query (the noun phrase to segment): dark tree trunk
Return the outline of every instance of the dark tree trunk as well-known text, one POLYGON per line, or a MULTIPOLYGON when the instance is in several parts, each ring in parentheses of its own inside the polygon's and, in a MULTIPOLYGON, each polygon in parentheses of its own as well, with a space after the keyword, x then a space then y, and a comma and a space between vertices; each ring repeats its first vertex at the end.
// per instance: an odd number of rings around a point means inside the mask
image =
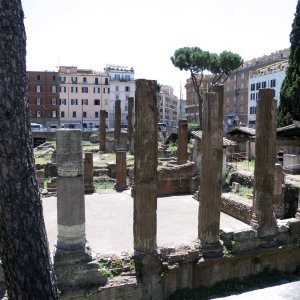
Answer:
POLYGON ((2 261, 9 299, 58 299, 56 280, 51 262, 42 210, 42 206, 35 171, 31 141, 28 100, 27 95, 27 82, 25 57, 26 53, 26 36, 23 21, 24 17, 20 0, 0 0, 0 256, 2 261))

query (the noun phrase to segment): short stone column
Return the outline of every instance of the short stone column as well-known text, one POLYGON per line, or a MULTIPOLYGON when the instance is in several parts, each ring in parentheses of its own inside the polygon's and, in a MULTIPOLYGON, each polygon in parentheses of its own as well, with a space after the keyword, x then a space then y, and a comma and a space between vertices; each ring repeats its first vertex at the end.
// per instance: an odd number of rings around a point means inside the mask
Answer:
POLYGON ((157 123, 157 108, 156 85, 156 81, 140 79, 136 80, 135 107, 135 152, 134 175, 134 250, 139 253, 150 253, 156 251, 157 245, 157 239, 156 235, 157 229, 157 218, 156 214, 157 208, 157 123))
POLYGON ((91 152, 86 152, 84 156, 84 191, 86 194, 90 194, 95 192, 95 188, 93 178, 93 153, 91 152))
POLYGON ((100 146, 99 150, 105 152, 106 150, 106 118, 107 114, 106 110, 100 110, 100 125, 99 129, 100 131, 99 138, 100 146))
POLYGON ((188 124, 186 119, 180 119, 178 123, 178 140, 177 155, 177 159, 178 165, 184 164, 187 163, 188 157, 187 144, 188 146, 188 124))
POLYGON ((223 85, 218 85, 213 87, 213 93, 205 93, 205 98, 203 102, 202 126, 203 130, 202 137, 202 150, 201 171, 199 193, 198 192, 199 205, 198 236, 201 243, 202 251, 203 256, 209 257, 222 255, 222 247, 219 240, 220 214, 221 208, 222 174, 223 148, 223 96, 224 94, 223 85))
POLYGON ((126 161, 126 149, 117 149, 116 152, 116 180, 115 189, 118 191, 122 191, 127 189, 128 187, 126 179, 127 172, 126 161))
POLYGON ((85 206, 84 195, 83 172, 82 149, 82 134, 81 130, 68 130, 65 129, 57 131, 56 135, 58 183, 57 190, 57 211, 58 233, 56 244, 56 249, 54 255, 54 265, 59 283, 64 286, 79 286, 85 284, 92 284, 100 282, 97 263, 93 261, 92 252, 87 243, 85 232, 85 206))
POLYGON ((258 235, 261 239, 261 246, 272 244, 275 238, 274 236, 276 232, 276 220, 273 212, 274 180, 274 176, 276 156, 276 102, 274 99, 275 91, 272 89, 259 89, 259 101, 257 101, 256 126, 255 169, 254 174, 254 186, 253 209, 252 219, 250 225, 256 230, 258 235))
POLYGON ((284 175, 283 168, 281 164, 276 163, 275 165, 274 180, 274 191, 273 202, 273 206, 275 217, 279 219, 283 219, 284 217, 285 210, 284 201, 284 194, 283 189, 284 179, 284 175))
POLYGON ((129 97, 128 100, 128 115, 127 119, 128 123, 127 132, 127 150, 131 152, 132 154, 133 147, 132 143, 133 135, 133 115, 134 103, 134 99, 133 97, 129 97))
POLYGON ((120 140, 121 128, 121 102, 120 100, 116 100, 115 103, 115 119, 114 130, 114 134, 115 150, 119 144, 120 140))

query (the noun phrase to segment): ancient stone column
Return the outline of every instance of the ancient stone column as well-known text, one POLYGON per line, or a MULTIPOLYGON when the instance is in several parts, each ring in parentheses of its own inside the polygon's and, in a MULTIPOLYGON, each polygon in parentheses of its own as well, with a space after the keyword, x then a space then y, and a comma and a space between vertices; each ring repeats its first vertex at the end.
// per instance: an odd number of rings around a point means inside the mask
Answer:
POLYGON ((133 115, 134 103, 134 99, 133 97, 129 97, 128 100, 128 115, 127 119, 128 123, 127 132, 127 150, 131 152, 132 148, 132 143, 133 125, 133 115))
POLYGON ((297 211, 295 217, 296 219, 300 220, 300 190, 299 188, 298 199, 298 206, 297 211))
POLYGON ((253 213, 250 225, 257 230, 258 236, 261 237, 261 245, 270 244, 274 238, 276 231, 276 220, 273 211, 274 180, 274 176, 276 156, 276 148, 275 144, 276 140, 276 102, 274 99, 275 91, 272 89, 259 89, 259 100, 257 101, 256 124, 256 137, 255 158, 254 184, 253 213))
POLYGON ((187 163, 188 157, 187 147, 188 143, 188 124, 186 119, 180 119, 178 123, 178 142, 177 155, 177 159, 178 165, 179 165, 187 163))
POLYGON ((57 221, 58 233, 54 258, 54 265, 59 282, 63 285, 68 285, 75 286, 79 284, 95 283, 99 282, 98 266, 92 262, 92 253, 90 248, 87 243, 85 232, 85 206, 84 195, 83 172, 82 147, 82 134, 81 130, 68 130, 65 129, 57 131, 56 135, 58 184, 57 187, 57 221))
POLYGON ((121 127, 121 102, 120 100, 116 100, 115 103, 115 117, 114 134, 114 138, 115 146, 116 148, 120 141, 121 127))
POLYGON ((99 131, 100 129, 100 134, 99 138, 100 146, 99 150, 102 151, 106 151, 106 117, 107 113, 106 110, 100 110, 100 124, 99 131))
POLYGON ((157 218, 156 214, 157 206, 157 195, 156 191, 157 187, 157 110, 156 81, 150 80, 138 79, 136 82, 135 105, 135 152, 134 175, 134 250, 138 253, 150 253, 155 251, 157 247, 157 239, 156 235, 157 229, 157 218))
POLYGON ((274 176, 274 191, 273 202, 273 206, 275 217, 279 219, 283 219, 284 217, 284 196, 283 192, 284 176, 283 168, 281 164, 276 163, 275 165, 274 176))
POLYGON ((222 254, 222 247, 219 241, 220 214, 221 206, 222 174, 223 146, 223 97, 224 91, 222 85, 213 86, 213 92, 205 94, 205 98, 203 102, 202 125, 203 130, 202 137, 202 150, 201 171, 199 192, 198 195, 199 205, 198 236, 201 243, 203 256, 217 256, 222 254))
POLYGON ((95 188, 93 178, 93 153, 91 152, 87 152, 85 153, 84 162, 84 192, 88 194, 90 193, 94 193, 95 192, 95 188))
POLYGON ((116 152, 116 180, 115 189, 118 191, 122 191, 128 188, 127 182, 126 179, 127 172, 126 163, 126 149, 117 149, 116 152))

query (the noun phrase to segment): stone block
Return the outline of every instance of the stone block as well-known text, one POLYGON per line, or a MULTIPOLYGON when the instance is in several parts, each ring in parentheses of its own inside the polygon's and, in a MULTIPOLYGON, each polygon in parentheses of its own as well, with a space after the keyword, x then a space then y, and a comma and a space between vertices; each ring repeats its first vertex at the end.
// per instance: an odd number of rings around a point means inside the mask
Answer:
POLYGON ((238 193, 240 189, 240 184, 236 182, 233 182, 232 184, 232 188, 234 192, 238 193))
POLYGON ((242 242, 248 240, 252 240, 257 238, 257 231, 253 229, 242 229, 244 230, 235 231, 233 234, 233 240, 237 242, 242 242))

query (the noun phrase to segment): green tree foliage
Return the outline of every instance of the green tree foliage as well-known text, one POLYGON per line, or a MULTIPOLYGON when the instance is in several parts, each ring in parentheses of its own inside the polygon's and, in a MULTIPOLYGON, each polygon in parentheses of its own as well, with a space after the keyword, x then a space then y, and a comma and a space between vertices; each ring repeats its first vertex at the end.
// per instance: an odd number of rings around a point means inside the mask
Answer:
POLYGON ((176 50, 171 58, 173 65, 181 70, 189 71, 191 76, 192 83, 198 99, 199 105, 199 111, 200 127, 202 127, 202 106, 203 100, 200 91, 201 84, 203 79, 204 73, 206 70, 212 74, 212 85, 218 83, 222 83, 227 80, 233 70, 237 69, 243 62, 241 57, 237 54, 228 51, 224 51, 220 54, 212 53, 202 50, 198 47, 184 47, 176 50))
POLYGON ((292 123, 292 120, 300 120, 300 0, 298 0, 295 16, 293 21, 292 28, 290 35, 290 42, 291 44, 289 60, 289 66, 287 70, 286 76, 283 82, 280 93, 280 103, 277 116, 277 126, 285 126, 292 123))

